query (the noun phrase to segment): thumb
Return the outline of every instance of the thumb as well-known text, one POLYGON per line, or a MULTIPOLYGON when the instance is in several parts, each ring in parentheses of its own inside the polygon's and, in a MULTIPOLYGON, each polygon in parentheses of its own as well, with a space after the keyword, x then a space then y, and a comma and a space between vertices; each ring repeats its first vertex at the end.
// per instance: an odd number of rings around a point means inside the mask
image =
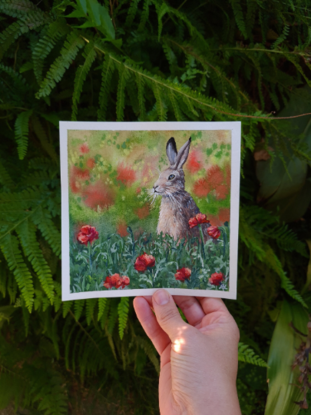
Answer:
POLYGON ((169 337, 172 342, 187 328, 188 324, 184 322, 180 315, 176 305, 171 295, 167 291, 163 289, 159 289, 154 293, 152 297, 153 307, 157 320, 162 329, 167 333, 169 337))

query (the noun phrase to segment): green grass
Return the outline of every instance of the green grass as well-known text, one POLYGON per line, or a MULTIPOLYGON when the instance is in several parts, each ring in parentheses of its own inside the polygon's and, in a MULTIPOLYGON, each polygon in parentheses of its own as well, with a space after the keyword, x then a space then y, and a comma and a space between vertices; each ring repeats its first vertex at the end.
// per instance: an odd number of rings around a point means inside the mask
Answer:
POLYGON ((86 246, 71 238, 70 255, 70 289, 72 293, 107 290, 103 285, 105 278, 116 273, 130 277, 130 285, 122 289, 171 288, 202 289, 227 291, 229 287, 229 236, 230 232, 229 225, 219 227, 221 235, 217 241, 209 240, 202 244, 198 237, 178 242, 168 235, 145 233, 135 239, 131 228, 128 226, 128 236, 122 237, 118 234, 100 235, 99 239, 86 246), (155 266, 139 273, 134 267, 137 257, 145 252, 155 258, 155 266), (176 270, 185 267, 191 269, 191 277, 183 282, 176 280, 175 276, 176 270), (224 273, 225 278, 219 287, 209 283, 210 275, 216 272, 224 273))

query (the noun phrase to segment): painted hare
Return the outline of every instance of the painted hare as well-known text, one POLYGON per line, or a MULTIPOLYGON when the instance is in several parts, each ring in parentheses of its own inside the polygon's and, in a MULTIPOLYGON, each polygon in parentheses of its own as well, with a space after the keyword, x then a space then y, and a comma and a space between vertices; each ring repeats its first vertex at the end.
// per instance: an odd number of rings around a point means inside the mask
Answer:
MULTIPOLYGON (((173 137, 168 140, 166 147, 166 151, 170 166, 162 172, 153 187, 153 193, 158 196, 162 196, 159 219, 157 228, 157 232, 171 235, 176 240, 190 236, 199 236, 199 232, 198 227, 190 229, 188 221, 191 218, 195 217, 200 211, 190 194, 185 191, 185 178, 183 166, 187 160, 189 153, 191 141, 191 137, 181 148, 178 153, 175 140, 173 137)), ((204 232, 206 236, 206 230, 209 224, 204 224, 204 232)))

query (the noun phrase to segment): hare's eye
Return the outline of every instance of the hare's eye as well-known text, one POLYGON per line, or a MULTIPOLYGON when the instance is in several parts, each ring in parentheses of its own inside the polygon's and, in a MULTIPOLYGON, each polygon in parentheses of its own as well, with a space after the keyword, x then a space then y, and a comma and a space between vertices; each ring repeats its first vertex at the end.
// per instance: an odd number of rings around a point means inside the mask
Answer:
POLYGON ((172 173, 168 178, 168 180, 173 180, 175 177, 174 173, 173 175, 172 173))

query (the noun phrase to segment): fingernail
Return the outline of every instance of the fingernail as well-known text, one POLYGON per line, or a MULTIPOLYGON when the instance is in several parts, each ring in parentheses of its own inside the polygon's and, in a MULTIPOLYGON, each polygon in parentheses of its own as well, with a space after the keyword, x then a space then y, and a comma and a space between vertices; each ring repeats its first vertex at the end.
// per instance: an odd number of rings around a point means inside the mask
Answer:
POLYGON ((158 305, 164 305, 168 303, 170 299, 170 295, 169 294, 166 290, 162 289, 159 289, 159 290, 155 292, 153 296, 155 301, 158 305))

